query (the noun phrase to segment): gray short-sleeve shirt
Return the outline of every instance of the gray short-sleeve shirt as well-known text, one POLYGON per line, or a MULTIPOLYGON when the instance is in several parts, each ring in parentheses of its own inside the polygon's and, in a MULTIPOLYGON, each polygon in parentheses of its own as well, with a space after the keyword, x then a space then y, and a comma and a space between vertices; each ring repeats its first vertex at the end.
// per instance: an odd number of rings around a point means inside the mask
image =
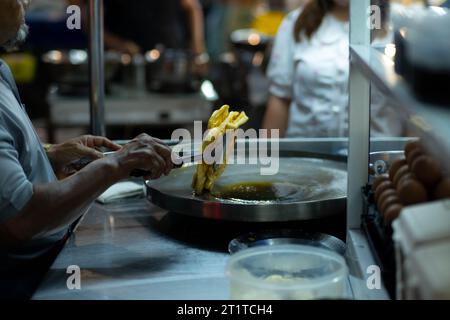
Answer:
POLYGON ((20 101, 17 90, 14 83, 9 69, 4 62, 0 59, 0 223, 5 221, 17 215, 26 205, 30 200, 33 194, 33 185, 50 183, 57 180, 45 151, 42 146, 38 136, 20 101))

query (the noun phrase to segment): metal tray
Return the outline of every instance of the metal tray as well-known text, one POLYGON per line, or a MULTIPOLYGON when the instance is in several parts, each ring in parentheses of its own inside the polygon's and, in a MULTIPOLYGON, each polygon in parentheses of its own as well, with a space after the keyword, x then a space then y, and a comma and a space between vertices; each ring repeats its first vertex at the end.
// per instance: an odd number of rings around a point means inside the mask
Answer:
POLYGON ((218 180, 211 194, 200 196, 194 195, 191 188, 191 182, 196 166, 191 164, 173 171, 169 176, 153 181, 146 181, 148 199, 156 205, 169 211, 199 217, 222 220, 257 222, 293 221, 317 219, 336 215, 345 211, 346 201, 347 175, 346 164, 342 162, 323 159, 286 157, 280 158, 278 174, 271 176, 260 175, 261 165, 255 165, 229 165, 222 177, 218 180), (234 183, 258 182, 268 182, 285 183, 296 188, 296 192, 283 199, 275 201, 248 201, 224 199, 213 196, 215 190, 234 183))

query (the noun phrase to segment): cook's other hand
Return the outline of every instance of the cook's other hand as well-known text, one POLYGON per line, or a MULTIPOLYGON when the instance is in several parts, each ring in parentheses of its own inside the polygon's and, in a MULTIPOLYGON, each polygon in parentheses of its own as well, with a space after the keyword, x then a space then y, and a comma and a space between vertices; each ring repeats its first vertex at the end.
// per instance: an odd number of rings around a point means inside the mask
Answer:
POLYGON ((103 157, 103 153, 99 151, 101 147, 114 151, 118 150, 122 147, 103 137, 89 135, 85 135, 72 139, 60 144, 50 146, 47 152, 48 157, 51 162, 58 179, 63 179, 75 173, 76 171, 72 164, 77 161, 83 158, 89 158, 93 161, 103 157))
POLYGON ((146 134, 141 134, 123 147, 111 157, 116 165, 116 171, 119 179, 123 179, 129 177, 134 170, 142 170, 150 172, 150 175, 146 179, 159 179, 163 174, 167 176, 173 168, 172 157, 172 150, 164 143, 160 140, 152 137, 146 134))

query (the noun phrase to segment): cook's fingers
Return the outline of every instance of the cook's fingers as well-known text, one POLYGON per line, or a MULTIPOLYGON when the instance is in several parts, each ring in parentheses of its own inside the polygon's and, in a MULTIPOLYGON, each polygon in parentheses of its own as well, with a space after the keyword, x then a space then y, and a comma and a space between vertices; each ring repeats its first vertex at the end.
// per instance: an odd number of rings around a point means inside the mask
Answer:
POLYGON ((167 144, 165 142, 158 138, 154 137, 152 137, 154 141, 155 141, 160 144, 163 145, 167 146, 167 144))
POLYGON ((151 160, 152 166, 150 178, 154 180, 160 178, 162 175, 164 171, 164 169, 159 162, 155 159, 151 160))
POLYGON ((104 137, 100 136, 87 136, 86 138, 86 142, 87 146, 92 147, 105 147, 111 150, 115 151, 121 149, 121 146, 104 137))
POLYGON ((164 159, 165 163, 165 168, 164 172, 166 175, 173 169, 172 154, 172 150, 168 147, 164 145, 158 144, 154 146, 155 149, 162 158, 164 159))
POLYGON ((158 154, 165 158, 171 158, 172 151, 171 148, 166 145, 157 143, 157 144, 154 145, 155 150, 159 153, 158 154))
POLYGON ((106 138, 102 138, 101 141, 102 139, 103 146, 108 148, 113 151, 121 150, 122 146, 106 138))
POLYGON ((165 160, 155 151, 153 150, 148 152, 147 153, 147 159, 145 159, 149 162, 147 163, 145 168, 150 170, 152 179, 156 179, 158 178, 165 172, 166 166, 165 160), (150 165, 150 167, 147 166, 150 165))
POLYGON ((155 140, 159 140, 145 133, 143 133, 139 135, 133 140, 136 140, 151 144, 153 145, 154 144, 158 142, 155 140))
POLYGON ((168 175, 173 168, 175 164, 179 164, 178 157, 174 154, 172 149, 166 144, 161 140, 157 138, 153 138, 157 143, 155 146, 155 148, 164 159, 165 159, 166 163, 166 169, 165 174, 168 175))
POLYGON ((78 145, 77 148, 77 153, 82 157, 88 157, 94 159, 98 159, 103 158, 103 153, 100 152, 93 148, 82 145, 78 145))

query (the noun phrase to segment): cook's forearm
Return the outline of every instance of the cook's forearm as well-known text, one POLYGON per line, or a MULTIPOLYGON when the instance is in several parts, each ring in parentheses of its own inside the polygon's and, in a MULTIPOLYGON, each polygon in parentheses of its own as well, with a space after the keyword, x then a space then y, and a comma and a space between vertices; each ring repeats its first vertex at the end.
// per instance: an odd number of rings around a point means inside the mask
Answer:
MULTIPOLYGON (((288 123, 290 103, 290 100, 271 95, 269 99, 266 112, 263 121, 263 128, 268 130, 273 129, 279 129, 280 137, 284 137, 287 129, 288 123)), ((270 130, 269 133, 270 136, 270 130)))
POLYGON ((35 186, 33 196, 29 203, 19 215, 5 223, 3 227, 7 232, 9 239, 3 240, 19 245, 33 239, 43 237, 63 229, 76 220, 89 206, 96 198, 110 186, 120 179, 115 172, 115 168, 111 160, 106 158, 92 163, 76 174, 66 179, 49 184, 35 186))

